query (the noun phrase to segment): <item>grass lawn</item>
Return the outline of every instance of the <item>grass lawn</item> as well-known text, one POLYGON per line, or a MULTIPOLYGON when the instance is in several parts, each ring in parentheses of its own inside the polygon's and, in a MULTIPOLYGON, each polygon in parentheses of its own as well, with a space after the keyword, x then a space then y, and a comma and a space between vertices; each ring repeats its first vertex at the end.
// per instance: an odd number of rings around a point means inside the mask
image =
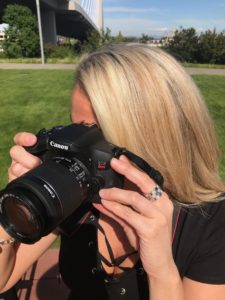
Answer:
POLYGON ((55 125, 60 124, 69 124, 70 96, 72 90, 74 79, 74 73, 70 70, 55 71, 49 70, 38 70, 32 71, 28 70, 0 70, 0 85, 1 89, 0 98, 0 181, 0 189, 5 185, 7 178, 7 167, 10 161, 8 154, 9 147, 13 144, 12 139, 16 132, 21 131, 28 131, 36 133, 40 129, 45 127, 50 128, 55 125))
POLYGON ((216 129, 219 142, 222 153, 221 175, 225 180, 225 76, 220 76, 198 75, 192 76, 199 87, 208 105, 210 113, 213 118, 215 122, 216 129))
MULTIPOLYGON (((35 133, 40 129, 44 127, 49 128, 58 124, 69 124, 70 96, 74 80, 74 73, 70 70, 0 70, 0 84, 1 88, 0 99, 0 169, 0 189, 4 187, 7 181, 7 168, 10 162, 8 151, 11 145, 13 144, 12 139, 15 133, 19 131, 30 131, 35 133)), ((220 143, 223 153, 223 160, 221 170, 221 174, 225 180, 225 77, 221 76, 198 75, 193 77, 200 88, 207 101, 211 113, 216 122, 216 126, 220 143)))

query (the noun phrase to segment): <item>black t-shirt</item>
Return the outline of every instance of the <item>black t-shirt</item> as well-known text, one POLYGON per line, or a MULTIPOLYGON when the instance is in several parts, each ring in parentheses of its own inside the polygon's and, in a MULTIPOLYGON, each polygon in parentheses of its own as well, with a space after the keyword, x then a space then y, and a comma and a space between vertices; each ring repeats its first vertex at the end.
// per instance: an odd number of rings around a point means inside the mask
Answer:
MULTIPOLYGON (((114 279, 108 276, 102 267, 97 244, 97 231, 96 222, 98 222, 98 212, 93 208, 88 217, 82 225, 75 229, 75 219, 67 224, 67 229, 75 232, 69 237, 63 234, 61 236, 61 245, 59 262, 61 274, 65 282, 71 290, 70 300, 74 300, 78 299, 87 300, 103 299, 108 300, 126 299, 133 300, 146 300, 149 298, 147 278, 142 266, 141 261, 138 261, 134 267, 124 272, 118 279, 114 279)), ((216 284, 225 284, 225 201, 204 204, 200 207, 182 207, 179 211, 179 216, 177 224, 175 224, 176 230, 173 242, 173 252, 174 260, 180 273, 181 278, 186 277, 203 283, 216 284)), ((178 214, 176 209, 174 220, 176 220, 178 214)))

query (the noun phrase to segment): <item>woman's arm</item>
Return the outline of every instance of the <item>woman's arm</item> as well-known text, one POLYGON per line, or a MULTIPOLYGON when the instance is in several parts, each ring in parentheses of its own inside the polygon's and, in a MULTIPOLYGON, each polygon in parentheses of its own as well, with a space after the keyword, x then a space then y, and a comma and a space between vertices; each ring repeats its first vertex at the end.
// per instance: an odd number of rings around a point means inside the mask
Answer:
MULTIPOLYGON (((6 244, 0 246, 0 293, 4 292, 13 286, 21 277, 32 264, 44 253, 57 237, 57 233, 52 233, 44 237, 36 243, 31 245, 23 244, 6 244)), ((9 179, 10 181, 20 176, 26 172, 40 164, 40 159, 30 154, 25 150, 23 146, 31 146, 35 144, 36 140, 36 136, 32 134, 28 133, 18 133, 14 138, 15 145, 10 150, 10 154, 12 159, 12 163, 9 169, 9 179)), ((4 240, 8 240, 11 238, 5 230, 0 226, 0 239, 4 240)))
MULTIPOLYGON (((132 246, 139 251, 140 258, 148 277, 150 296, 151 300, 218 300, 225 300, 225 285, 208 285, 191 280, 186 278, 182 281, 174 261, 172 251, 172 223, 173 205, 165 192, 158 200, 149 200, 142 196, 142 194, 135 191, 124 190, 116 188, 100 190, 100 195, 102 204, 93 204, 97 209, 116 220, 123 228, 132 246)), ((130 181, 135 184, 142 193, 147 193, 154 188, 155 182, 145 174, 133 166, 125 159, 122 157, 118 160, 113 159, 111 163, 112 168, 117 172, 123 175, 130 181)))
MULTIPOLYGON (((188 300, 189 298, 186 297, 185 292, 182 281, 179 274, 175 264, 171 267, 170 271, 169 269, 165 270, 165 273, 160 275, 160 277, 148 277, 149 291, 150 299, 153 300, 188 300)), ((191 297, 190 300, 195 300, 191 297)))
MULTIPOLYGON (((33 263, 47 250, 57 237, 57 233, 52 233, 42 238, 40 241, 39 241, 34 244, 30 245, 26 244, 9 244, 0 246, 0 294, 6 291, 16 284, 17 282, 33 263)), ((0 228, 0 235, 1 239, 5 239, 7 240, 11 238, 4 230, 1 226, 0 228)))
POLYGON ((225 284, 207 284, 195 281, 188 278, 184 278, 183 283, 183 287, 186 299, 187 300, 225 300, 225 284))
POLYGON ((159 279, 153 278, 148 278, 149 280, 150 299, 153 300, 185 300, 225 300, 225 284, 207 284, 195 281, 185 277, 182 281, 176 271, 175 272, 171 270, 171 272, 168 272, 165 278, 157 278, 159 279))

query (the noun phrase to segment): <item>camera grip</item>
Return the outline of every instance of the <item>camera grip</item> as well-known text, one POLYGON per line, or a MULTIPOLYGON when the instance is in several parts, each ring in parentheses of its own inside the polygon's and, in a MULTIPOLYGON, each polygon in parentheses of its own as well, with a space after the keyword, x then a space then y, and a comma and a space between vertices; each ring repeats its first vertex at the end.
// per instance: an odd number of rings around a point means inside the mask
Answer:
POLYGON ((45 153, 49 150, 48 148, 48 144, 49 136, 47 130, 43 128, 36 134, 37 140, 37 142, 32 146, 24 146, 24 149, 31 154, 36 156, 40 158, 42 161, 46 160, 46 157, 47 153, 45 153))

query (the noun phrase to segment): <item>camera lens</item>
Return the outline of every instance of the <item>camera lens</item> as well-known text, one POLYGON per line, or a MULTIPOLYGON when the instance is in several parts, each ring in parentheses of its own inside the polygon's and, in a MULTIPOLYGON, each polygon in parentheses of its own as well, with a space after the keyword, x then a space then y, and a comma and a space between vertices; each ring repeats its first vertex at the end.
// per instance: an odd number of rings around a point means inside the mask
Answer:
POLYGON ((9 183, 5 190, 0 193, 0 222, 5 229, 10 235, 20 242, 31 244, 37 241, 43 236, 47 235, 76 210, 89 195, 89 174, 87 169, 79 160, 59 157, 46 161, 36 168, 28 172, 22 176, 9 183))
POLYGON ((8 219, 8 223, 12 226, 13 226, 15 231, 20 233, 22 235, 31 235, 35 233, 38 229, 38 224, 30 210, 19 198, 12 195, 7 198, 4 205, 4 212, 8 219))
POLYGON ((46 216, 44 208, 42 204, 35 194, 23 188, 16 188, 2 194, 0 198, 1 208, 1 212, 0 217, 1 224, 10 235, 20 242, 31 243, 36 240, 40 239, 45 223, 46 216))

